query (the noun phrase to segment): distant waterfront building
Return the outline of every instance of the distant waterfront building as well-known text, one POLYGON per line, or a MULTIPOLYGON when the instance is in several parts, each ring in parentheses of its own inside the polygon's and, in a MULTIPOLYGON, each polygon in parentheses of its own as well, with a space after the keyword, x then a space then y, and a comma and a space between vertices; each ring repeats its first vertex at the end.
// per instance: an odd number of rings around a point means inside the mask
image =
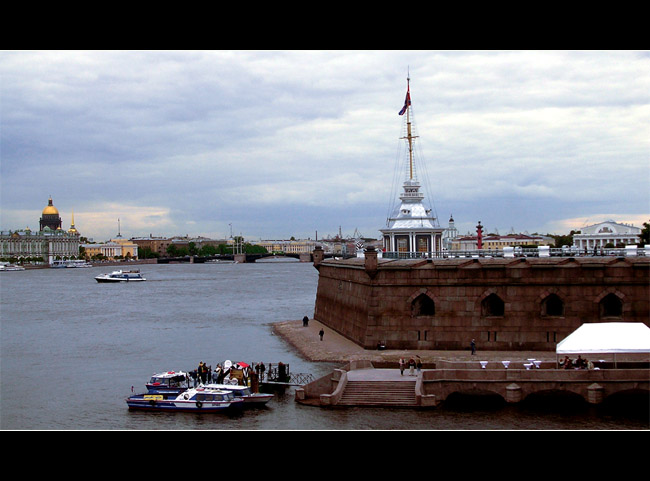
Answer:
POLYGON ((112 239, 105 243, 87 244, 82 245, 85 251, 85 255, 87 259, 91 259, 97 255, 101 255, 110 260, 113 260, 117 258, 123 258, 138 259, 138 245, 118 235, 116 238, 112 239))
POLYGON ((632 225, 614 222, 613 219, 603 222, 585 227, 581 229, 581 234, 573 234, 573 245, 581 250, 586 249, 600 248, 610 244, 615 247, 622 245, 637 245, 640 241, 641 229, 632 225))
POLYGON ((172 239, 165 237, 155 237, 150 234, 148 237, 135 237, 130 239, 132 243, 138 246, 139 249, 149 249, 151 252, 159 254, 159 256, 163 257, 167 255, 167 249, 172 243, 172 239))
MULTIPOLYGON (((505 247, 513 247, 520 246, 525 247, 529 246, 532 248, 539 246, 555 246, 555 242, 552 237, 540 235, 516 234, 510 234, 506 235, 487 235, 482 237, 482 249, 491 250, 501 250, 505 247)), ((457 237, 451 240, 451 250, 464 251, 472 251, 478 249, 478 236, 467 235, 457 237)))
POLYGON ((409 257, 419 254, 427 254, 434 255, 442 250, 442 236, 444 229, 440 227, 438 222, 432 211, 423 204, 424 196, 420 191, 420 184, 416 176, 413 154, 413 143, 417 136, 412 136, 411 118, 410 79, 407 79, 407 92, 404 106, 399 115, 406 113, 407 136, 403 137, 408 143, 408 170, 403 186, 403 193, 399 196, 400 202, 395 208, 387 221, 387 227, 379 230, 383 235, 383 248, 385 252, 396 253, 400 257, 409 257))
POLYGON ((263 247, 270 253, 277 252, 281 252, 289 254, 304 254, 311 253, 319 243, 312 240, 260 240, 254 244, 263 247))
POLYGON ((62 222, 58 209, 54 207, 51 196, 47 205, 42 212, 39 224, 40 230, 35 232, 28 228, 14 231, 4 231, 0 233, 0 258, 37 259, 52 264, 55 259, 70 259, 77 258, 79 254, 79 233, 72 222, 71 228, 67 231, 61 229, 62 222))

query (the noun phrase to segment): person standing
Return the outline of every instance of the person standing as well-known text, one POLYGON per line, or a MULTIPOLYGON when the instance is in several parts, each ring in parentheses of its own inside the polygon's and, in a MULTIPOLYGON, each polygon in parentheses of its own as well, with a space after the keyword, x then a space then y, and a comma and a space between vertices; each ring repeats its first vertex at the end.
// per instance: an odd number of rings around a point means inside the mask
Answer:
POLYGON ((408 363, 409 367, 409 376, 413 376, 414 374, 415 362, 413 358, 410 358, 408 363))
POLYGON ((418 376, 421 371, 422 367, 422 363, 421 359, 419 355, 417 355, 416 358, 417 358, 416 362, 416 366, 418 374, 418 376))
POLYGON ((476 352, 476 348, 475 339, 472 339, 470 346, 471 348, 471 354, 474 355, 475 355, 476 352))
POLYGON ((405 368, 405 363, 406 365, 404 358, 400 358, 399 361, 399 365, 400 373, 402 376, 405 368))
POLYGON ((321 341, 323 340, 324 330, 321 328, 319 332, 319 336, 321 341))

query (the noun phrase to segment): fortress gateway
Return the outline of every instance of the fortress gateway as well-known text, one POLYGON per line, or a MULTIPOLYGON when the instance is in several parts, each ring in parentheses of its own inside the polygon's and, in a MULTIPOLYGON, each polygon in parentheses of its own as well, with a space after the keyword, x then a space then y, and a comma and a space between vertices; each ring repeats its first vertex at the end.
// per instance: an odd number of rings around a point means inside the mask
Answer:
POLYGON ((409 163, 399 205, 391 215, 386 228, 382 229, 384 253, 368 248, 362 257, 344 260, 325 260, 323 250, 318 247, 313 252, 314 266, 319 272, 314 318, 367 349, 375 349, 380 342, 390 349, 464 350, 474 338, 480 350, 554 350, 556 344, 586 322, 642 322, 650 326, 650 249, 629 248, 607 255, 554 256, 550 249, 538 248, 532 256, 490 255, 479 250, 461 257, 442 250, 442 231, 431 211, 422 205, 423 197, 413 169, 413 139, 410 123, 410 88, 400 115, 406 114, 409 163))

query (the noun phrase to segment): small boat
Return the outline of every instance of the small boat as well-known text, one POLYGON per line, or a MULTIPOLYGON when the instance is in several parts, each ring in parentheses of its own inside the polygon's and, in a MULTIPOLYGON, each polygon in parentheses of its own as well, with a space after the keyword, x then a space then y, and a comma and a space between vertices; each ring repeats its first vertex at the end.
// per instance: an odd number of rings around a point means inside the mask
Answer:
POLYGON ((82 260, 71 260, 67 262, 66 268, 90 268, 94 266, 89 262, 82 260))
POLYGON ((168 371, 166 372, 154 374, 145 385, 149 394, 178 394, 192 387, 190 383, 191 379, 188 373, 181 371, 168 371))
POLYGON ((109 274, 102 274, 94 278, 100 283, 123 282, 129 282, 144 281, 146 280, 136 268, 131 270, 118 270, 113 272, 109 274))
POLYGON ((206 388, 223 390, 232 392, 235 397, 238 397, 243 399, 245 407, 263 406, 274 397, 274 395, 265 393, 253 393, 248 386, 229 384, 206 384, 206 388))
POLYGON ((10 264, 6 264, 2 263, 4 264, 0 264, 0 272, 9 271, 23 271, 26 269, 22 266, 10 264))
POLYGON ((177 394, 149 393, 133 395, 125 400, 130 410, 159 411, 194 412, 220 412, 237 409, 242 407, 244 403, 243 399, 234 396, 232 392, 209 388, 205 386, 201 386, 196 388, 191 388, 177 394))
POLYGON ((82 259, 78 260, 54 260, 50 267, 53 268, 89 268, 94 266, 92 264, 82 259))

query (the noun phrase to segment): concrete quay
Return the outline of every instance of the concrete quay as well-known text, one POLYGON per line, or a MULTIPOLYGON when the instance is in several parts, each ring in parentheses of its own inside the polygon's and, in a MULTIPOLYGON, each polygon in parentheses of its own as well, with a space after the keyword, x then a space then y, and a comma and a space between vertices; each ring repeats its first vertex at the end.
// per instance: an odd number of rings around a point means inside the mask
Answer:
POLYGON ((514 364, 518 362, 528 362, 528 358, 555 363, 556 356, 554 351, 481 351, 481 347, 478 343, 476 355, 472 355, 469 346, 472 339, 467 339, 467 349, 458 351, 440 350, 395 350, 391 349, 383 350, 367 350, 328 327, 318 321, 311 319, 307 327, 303 326, 302 320, 293 320, 280 322, 273 324, 273 332, 283 338, 289 343, 308 360, 318 362, 329 362, 345 364, 351 361, 366 360, 386 366, 398 367, 398 361, 402 356, 407 362, 410 357, 420 356, 423 364, 439 363, 443 361, 454 362, 467 362, 476 363, 476 367, 480 367, 479 361, 496 361, 509 360, 514 364), (324 332, 323 341, 319 337, 319 332, 322 328, 324 332))

